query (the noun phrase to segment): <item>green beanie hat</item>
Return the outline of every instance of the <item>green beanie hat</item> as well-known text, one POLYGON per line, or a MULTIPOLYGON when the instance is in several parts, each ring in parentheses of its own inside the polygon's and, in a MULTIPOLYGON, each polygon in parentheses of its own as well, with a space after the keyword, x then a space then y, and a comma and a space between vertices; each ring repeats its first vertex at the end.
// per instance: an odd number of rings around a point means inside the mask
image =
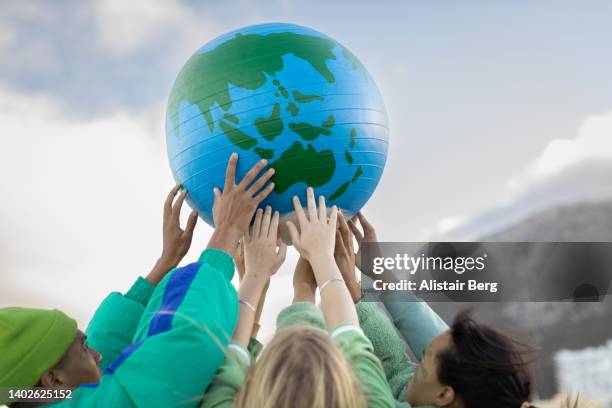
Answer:
POLYGON ((21 389, 35 386, 45 372, 56 365, 67 351, 74 340, 77 333, 77 322, 59 310, 45 310, 15 307, 9 308, 0 308, 0 388, 8 388, 21 389))

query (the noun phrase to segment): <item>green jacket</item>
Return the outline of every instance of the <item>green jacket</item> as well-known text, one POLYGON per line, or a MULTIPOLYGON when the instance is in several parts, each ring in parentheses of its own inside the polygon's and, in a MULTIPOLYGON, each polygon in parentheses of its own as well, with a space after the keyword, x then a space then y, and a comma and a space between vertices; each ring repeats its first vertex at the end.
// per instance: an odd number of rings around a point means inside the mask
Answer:
MULTIPOLYGON (((352 368, 355 376, 361 385, 365 397, 370 407, 394 407, 394 400, 380 362, 374 354, 372 344, 364 334, 360 328, 352 325, 341 325, 331 331, 330 335, 335 343, 340 349, 352 368)), ((203 407, 208 408, 212 407, 219 408, 232 407, 236 395, 244 382, 249 369, 254 360, 254 356, 241 346, 237 344, 231 344, 226 351, 226 358, 212 382, 204 397, 203 407)), ((298 325, 306 325, 325 330, 325 325, 320 311, 313 303, 296 303, 284 309, 277 317, 277 329, 281 330, 288 327, 298 325)))
POLYGON ((235 327, 238 311, 237 294, 230 281, 234 270, 233 260, 229 255, 219 250, 210 249, 203 252, 198 262, 172 270, 155 289, 145 280, 140 277, 127 294, 112 293, 102 303, 93 317, 86 331, 90 346, 102 354, 103 374, 99 383, 82 385, 74 391, 71 398, 51 405, 55 407, 171 407, 175 406, 194 407, 199 405, 202 395, 224 358, 224 350, 235 327))

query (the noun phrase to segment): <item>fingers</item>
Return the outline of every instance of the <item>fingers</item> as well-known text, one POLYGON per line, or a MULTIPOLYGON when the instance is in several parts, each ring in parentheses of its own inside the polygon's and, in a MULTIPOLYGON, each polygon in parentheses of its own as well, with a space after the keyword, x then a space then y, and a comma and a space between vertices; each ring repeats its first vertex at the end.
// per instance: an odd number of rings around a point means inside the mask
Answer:
POLYGON ((345 246, 349 252, 353 252, 353 241, 351 232, 342 212, 339 212, 338 216, 339 230, 341 234, 342 239, 345 246))
POLYGON ((343 254, 346 248, 343 241, 342 235, 338 229, 336 232, 336 241, 334 249, 334 254, 337 256, 343 254))
POLYGON ((362 233, 355 224, 354 220, 349 220, 348 223, 349 228, 356 238, 358 242, 362 242, 364 238, 363 234, 362 233))
POLYGON ((273 183, 269 183, 266 187, 266 188, 259 192, 254 198, 254 201, 255 199, 257 205, 263 201, 273 190, 275 186, 275 184, 273 183))
POLYGON ((319 199, 318 212, 319 210, 319 220, 325 221, 327 218, 327 210, 325 200, 326 199, 322 196, 320 196, 319 199))
POLYGON ((263 210, 259 207, 256 212, 256 213, 252 229, 252 237, 255 239, 259 237, 260 235, 261 228, 262 222, 263 210))
POLYGON ((294 210, 300 226, 300 229, 304 227, 308 221, 305 214, 304 210, 298 197, 294 196, 293 198, 294 210))
POLYGON ((264 237, 268 237, 270 227, 272 212, 272 210, 270 206, 266 206, 265 209, 261 225, 260 236, 264 237))
POLYGON ((334 205, 331 210, 330 216, 329 219, 329 225, 334 229, 335 229, 337 224, 338 210, 337 206, 334 205))
POLYGON ((217 204, 221 198, 222 193, 221 192, 218 187, 214 187, 213 190, 214 197, 214 201, 213 205, 217 204))
POLYGON ((286 257, 287 250, 287 246, 283 241, 279 239, 277 242, 277 245, 279 248, 277 255, 279 258, 280 263, 282 263, 285 261, 286 257))
POLYGON ((263 159, 258 162, 249 170, 245 176, 238 185, 242 190, 246 190, 247 188, 255 178, 263 169, 267 165, 267 160, 263 159))
POLYGON ((168 219, 171 215, 172 211, 172 204, 174 200, 174 198, 178 192, 180 188, 180 185, 176 184, 172 189, 168 195, 165 201, 164 206, 164 219, 168 219))
MULTIPOLYGON (((257 179, 249 189, 248 191, 253 195, 258 192, 273 175, 274 175, 275 171, 273 168, 270 168, 261 176, 257 179)), ((244 188, 242 182, 239 187, 247 189, 248 184, 244 185, 244 188)), ((248 178, 248 173, 247 176, 248 178)), ((246 181, 246 176, 245 179, 246 181)))
POLYGON ((314 191, 311 187, 307 187, 307 201, 308 217, 310 221, 311 222, 312 222, 318 219, 316 204, 314 195, 314 191))
POLYGON ((174 222, 178 224, 179 222, 180 214, 182 206, 187 194, 187 190, 183 188, 183 190, 174 204, 172 208, 172 218, 174 222))
POLYGON ((280 217, 279 211, 275 211, 270 224, 268 235, 269 238, 276 240, 278 233, 278 229, 280 217))
POLYGON ((242 243, 243 247, 243 251, 247 250, 246 249, 245 245, 246 243, 250 243, 253 235, 251 231, 251 228, 247 228, 244 234, 244 237, 242 243))
POLYGON ((232 153, 228 162, 226 170, 226 175, 225 180, 224 191, 229 191, 235 184, 235 179, 236 167, 238 159, 238 153, 232 153))
POLYGON ((364 234, 366 230, 371 230, 375 229, 373 227, 361 212, 358 212, 357 215, 358 218, 360 223, 364 230, 364 234))
POLYGON ((294 223, 290 221, 287 221, 286 224, 291 240, 295 246, 297 242, 299 242, 299 233, 294 223))
POLYGON ((192 211, 189 216, 187 224, 184 232, 185 236, 192 236, 198 219, 198 214, 196 211, 192 211))

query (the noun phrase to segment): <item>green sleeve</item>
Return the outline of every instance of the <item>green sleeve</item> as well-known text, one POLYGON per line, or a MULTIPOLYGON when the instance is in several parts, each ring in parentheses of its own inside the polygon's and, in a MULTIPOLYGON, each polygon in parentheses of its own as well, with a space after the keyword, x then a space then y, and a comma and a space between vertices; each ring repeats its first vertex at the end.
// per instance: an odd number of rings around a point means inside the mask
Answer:
POLYGON ((395 326, 414 354, 419 359, 426 347, 430 344, 434 337, 448 330, 447 324, 432 310, 428 304, 415 296, 412 300, 406 300, 404 293, 401 301, 394 294, 390 293, 381 295, 380 298, 393 320, 395 326))
POLYGON ((277 317, 277 331, 286 328, 294 326, 311 326, 322 330, 326 330, 325 322, 321 311, 315 304, 308 302, 297 302, 283 309, 277 317))
POLYGON ((155 289, 137 329, 134 340, 105 371, 104 376, 113 376, 136 406, 174 406, 195 407, 199 405, 206 389, 224 359, 224 351, 234 330, 238 313, 237 293, 231 283, 234 267, 231 256, 221 251, 211 249, 204 251, 198 262, 174 270, 164 278, 155 289))
POLYGON ((400 401, 404 401, 405 397, 405 388, 413 373, 413 369, 412 364, 406 353, 406 344, 397 333, 395 328, 390 320, 383 310, 375 302, 361 302, 356 305, 360 326, 366 336, 371 341, 375 355, 380 360, 393 395, 396 400, 400 401))
POLYGON ((262 344, 255 338, 251 337, 247 348, 248 351, 254 361, 256 360, 263 350, 263 344, 262 344))
POLYGON ((382 365, 375 355, 372 344, 364 334, 359 327, 350 325, 341 325, 331 332, 332 338, 341 350, 351 367, 356 378, 367 401, 369 407, 395 407, 396 403, 386 378, 382 365))
POLYGON ((117 292, 112 293, 99 305, 86 330, 89 346, 99 352, 102 356, 101 368, 104 369, 116 359, 124 348, 131 344, 139 322, 154 289, 153 285, 145 279, 139 277, 128 292, 124 296, 117 292))
POLYGON ((205 393, 202 404, 202 408, 228 408, 233 407, 235 398, 244 382, 251 363, 251 357, 246 349, 242 346, 238 344, 231 344, 226 350, 224 362, 220 367, 205 393))

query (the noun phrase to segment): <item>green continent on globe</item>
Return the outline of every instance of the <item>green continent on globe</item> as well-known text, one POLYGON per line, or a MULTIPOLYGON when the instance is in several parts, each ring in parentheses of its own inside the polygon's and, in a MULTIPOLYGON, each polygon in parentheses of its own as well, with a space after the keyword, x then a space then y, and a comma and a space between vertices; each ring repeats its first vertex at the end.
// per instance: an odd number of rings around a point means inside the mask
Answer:
POLYGON ((312 145, 308 144, 306 148, 300 142, 296 142, 281 154, 280 158, 270 164, 270 167, 276 170, 275 174, 272 180, 275 184, 275 191, 280 194, 296 183, 303 182, 312 187, 318 187, 323 185, 330 181, 335 171, 336 165, 332 150, 324 150, 317 152, 312 145))
POLYGON ((296 116, 299 112, 299 109, 295 103, 291 102, 289 103, 288 104, 286 110, 291 113, 292 116, 296 116))
POLYGON ((308 103, 317 100, 321 101, 324 99, 322 96, 316 95, 308 95, 304 94, 298 90, 296 90, 292 93, 295 100, 301 103, 308 103))
POLYGON ((321 126, 317 126, 306 122, 290 122, 289 127, 292 131, 296 133, 306 141, 310 141, 315 139, 322 134, 328 136, 332 134, 332 133, 329 129, 334 126, 335 121, 333 115, 330 115, 322 124, 321 126))
POLYGON ((282 133, 284 126, 283 122, 280 118, 280 104, 276 103, 274 106, 270 117, 266 118, 259 118, 255 119, 255 125, 260 135, 265 139, 269 141, 273 140, 282 133))
POLYGON ((274 155, 274 151, 270 149, 260 148, 261 147, 256 147, 254 150, 257 155, 259 155, 262 159, 271 160, 274 155))
POLYGON ((243 150, 247 150, 258 144, 256 139, 224 122, 220 122, 220 126, 225 134, 232 143, 243 150))
POLYGON ((279 32, 264 35, 256 34, 239 34, 207 52, 194 54, 187 62, 179 74, 173 86, 168 105, 168 116, 175 128, 178 124, 178 111, 180 102, 184 100, 192 104, 196 104, 206 119, 210 131, 214 130, 214 121, 209 109, 216 103, 226 112, 231 108, 232 102, 229 91, 230 84, 249 90, 256 90, 265 84, 268 76, 273 76, 284 69, 283 56, 290 54, 307 62, 329 83, 335 82, 335 77, 327 66, 327 61, 337 59, 332 50, 336 45, 334 41, 321 37, 290 32, 279 32))

